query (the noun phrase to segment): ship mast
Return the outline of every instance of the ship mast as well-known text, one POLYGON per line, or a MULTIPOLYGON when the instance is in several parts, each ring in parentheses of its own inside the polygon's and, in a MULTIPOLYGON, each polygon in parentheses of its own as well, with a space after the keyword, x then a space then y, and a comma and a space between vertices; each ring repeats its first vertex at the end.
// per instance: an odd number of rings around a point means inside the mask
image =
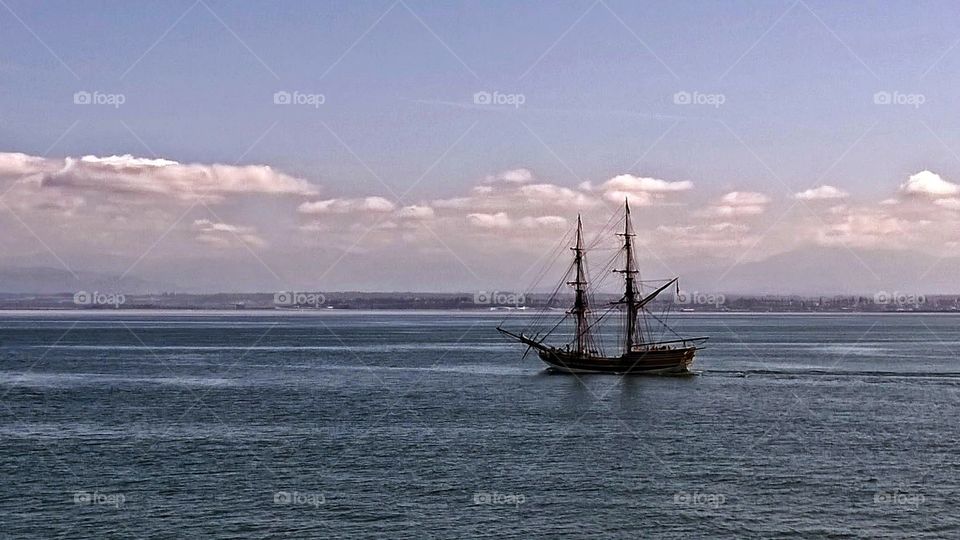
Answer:
POLYGON ((584 266, 584 254, 581 219, 578 214, 576 241, 575 247, 570 248, 574 253, 575 280, 566 283, 573 286, 575 290, 574 306, 568 313, 573 314, 576 319, 575 351, 580 354, 585 354, 587 350, 588 335, 589 327, 586 315, 588 310, 586 294, 586 278, 584 266))
POLYGON ((626 327, 624 335, 624 353, 629 353, 638 339, 637 317, 640 306, 636 299, 635 276, 638 272, 634 258, 632 240, 635 235, 633 231, 630 214, 629 202, 625 198, 625 209, 624 232, 617 235, 624 237, 625 269, 614 271, 624 274, 625 290, 622 302, 626 307, 626 327))

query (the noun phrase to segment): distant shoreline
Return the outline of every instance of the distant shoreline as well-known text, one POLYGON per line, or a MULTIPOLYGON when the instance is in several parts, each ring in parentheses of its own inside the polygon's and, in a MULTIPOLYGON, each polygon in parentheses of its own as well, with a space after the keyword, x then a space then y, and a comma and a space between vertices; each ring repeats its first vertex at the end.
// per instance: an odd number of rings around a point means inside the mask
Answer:
MULTIPOLYGON (((84 291, 74 293, 0 293, 0 310, 11 311, 39 310, 50 311, 110 311, 145 310, 285 312, 291 313, 345 311, 423 311, 517 313, 534 313, 547 309, 563 313, 573 301, 566 295, 553 296, 543 293, 517 293, 480 291, 473 293, 380 293, 358 292, 305 292, 193 294, 165 293, 158 294, 84 291)), ((880 292, 870 295, 824 295, 815 297, 794 295, 743 295, 681 291, 676 294, 652 302, 649 306, 655 313, 669 308, 675 313, 960 313, 960 295, 930 295, 880 292)), ((620 299, 616 294, 598 293, 591 298, 594 306, 605 306, 620 299)))
MULTIPOLYGON (((296 316, 377 313, 402 313, 417 314, 440 313, 471 315, 496 315, 507 317, 538 314, 539 310, 532 309, 507 311, 497 310, 441 308, 363 308, 282 310, 266 308, 238 309, 233 308, 124 306, 119 308, 84 308, 20 307, 14 308, 0 307, 0 314, 31 313, 93 314, 146 313, 218 314, 223 315, 281 315, 296 316)), ((960 311, 954 310, 855 311, 839 309, 835 310, 705 310, 685 311, 673 310, 670 316, 727 315, 731 316, 744 315, 960 315, 960 311)))

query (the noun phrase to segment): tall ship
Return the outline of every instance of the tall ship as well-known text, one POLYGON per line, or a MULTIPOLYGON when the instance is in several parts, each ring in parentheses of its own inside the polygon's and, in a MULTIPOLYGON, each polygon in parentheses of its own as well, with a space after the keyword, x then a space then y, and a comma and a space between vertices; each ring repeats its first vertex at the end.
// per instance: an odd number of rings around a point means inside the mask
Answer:
MULTIPOLYGON (((685 338, 673 331, 662 318, 649 309, 651 302, 664 291, 675 285, 679 294, 678 276, 659 284, 649 293, 642 292, 644 282, 640 280, 634 253, 634 233, 631 221, 629 201, 625 201, 622 232, 615 234, 623 240, 614 261, 618 259, 623 267, 612 270, 623 277, 623 295, 617 300, 609 303, 601 313, 593 310, 593 287, 588 281, 586 257, 587 249, 584 244, 581 219, 578 214, 574 244, 571 248, 573 259, 564 279, 565 284, 573 288, 573 304, 559 321, 545 332, 528 333, 524 331, 513 332, 497 326, 500 333, 527 346, 527 352, 535 349, 540 359, 553 370, 570 373, 665 374, 688 374, 696 353, 708 337, 685 338), (619 313, 622 322, 617 339, 618 354, 611 356, 604 354, 604 345, 597 335, 601 324, 614 312, 619 313), (572 339, 556 345, 548 345, 548 337, 572 317, 572 339), (662 329, 657 337, 651 322, 658 324, 662 329)), ((548 302, 548 307, 563 285, 562 281, 548 302)), ((550 314, 549 307, 545 309, 538 318, 550 314)))

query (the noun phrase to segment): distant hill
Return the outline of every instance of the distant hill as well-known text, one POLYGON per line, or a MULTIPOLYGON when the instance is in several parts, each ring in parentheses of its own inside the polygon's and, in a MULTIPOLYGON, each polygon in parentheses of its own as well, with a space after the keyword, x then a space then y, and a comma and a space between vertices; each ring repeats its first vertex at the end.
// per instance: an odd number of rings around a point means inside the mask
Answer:
POLYGON ((887 250, 849 250, 842 247, 832 248, 816 247, 779 254, 760 261, 741 263, 731 267, 731 262, 716 262, 716 266, 706 269, 702 267, 685 275, 682 282, 709 291, 749 294, 798 294, 803 295, 872 293, 878 291, 903 291, 927 294, 938 293, 952 294, 960 292, 960 258, 953 256, 940 259, 924 253, 887 250))
POLYGON ((126 276, 122 279, 117 275, 89 272, 78 272, 74 275, 63 269, 44 267, 14 267, 12 268, 0 268, 0 293, 9 293, 22 294, 26 293, 43 294, 72 293, 79 291, 119 291, 128 294, 148 294, 176 290, 175 286, 168 283, 149 281, 133 276, 126 276))

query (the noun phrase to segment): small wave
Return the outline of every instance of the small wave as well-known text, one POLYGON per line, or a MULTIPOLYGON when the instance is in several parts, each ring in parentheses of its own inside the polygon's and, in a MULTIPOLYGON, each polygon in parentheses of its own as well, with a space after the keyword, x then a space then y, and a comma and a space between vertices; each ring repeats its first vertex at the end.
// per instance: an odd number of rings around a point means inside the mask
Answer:
POLYGON ((825 353, 846 355, 865 356, 880 356, 892 352, 883 348, 875 346, 857 345, 819 345, 811 348, 813 350, 825 353))
POLYGON ((40 349, 53 349, 105 351, 242 351, 284 352, 303 351, 345 351, 383 353, 413 351, 495 351, 504 350, 504 345, 465 345, 460 343, 453 342, 437 344, 428 343, 403 345, 398 344, 370 345, 337 345, 297 346, 214 346, 194 345, 172 346, 112 345, 75 345, 67 344, 45 345, 32 345, 23 348, 40 349))
POLYGON ((540 371, 539 368, 531 368, 475 364, 467 365, 445 366, 438 365, 434 366, 390 366, 346 364, 326 364, 305 366, 314 369, 334 370, 379 371, 400 371, 448 373, 457 373, 487 375, 526 375, 540 371))
POLYGON ((960 379, 960 372, 901 371, 859 370, 861 371, 816 369, 753 369, 731 370, 704 369, 700 372, 705 376, 714 375, 741 377, 759 376, 816 377, 861 377, 920 378, 943 379, 960 379))
POLYGON ((134 384, 156 384, 186 386, 234 386, 238 384, 237 380, 215 377, 198 377, 194 376, 180 377, 160 377, 122 376, 110 374, 88 373, 24 373, 0 372, 0 385, 38 387, 93 386, 101 386, 106 383, 117 384, 129 383, 134 384))

